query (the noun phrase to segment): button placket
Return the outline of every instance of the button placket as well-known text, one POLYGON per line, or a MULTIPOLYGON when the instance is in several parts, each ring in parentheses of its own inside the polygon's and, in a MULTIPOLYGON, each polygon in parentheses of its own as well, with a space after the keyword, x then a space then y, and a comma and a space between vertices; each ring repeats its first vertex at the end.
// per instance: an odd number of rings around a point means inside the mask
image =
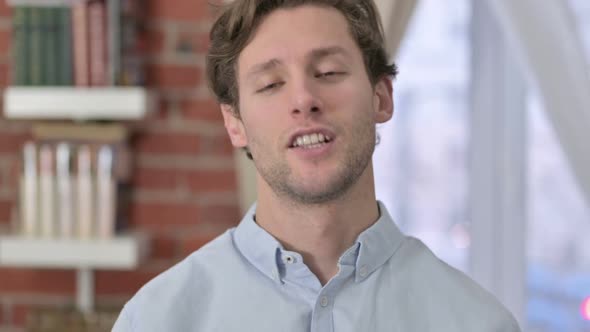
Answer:
POLYGON ((364 265, 360 267, 359 272, 360 277, 365 278, 368 274, 368 269, 366 265, 364 265))

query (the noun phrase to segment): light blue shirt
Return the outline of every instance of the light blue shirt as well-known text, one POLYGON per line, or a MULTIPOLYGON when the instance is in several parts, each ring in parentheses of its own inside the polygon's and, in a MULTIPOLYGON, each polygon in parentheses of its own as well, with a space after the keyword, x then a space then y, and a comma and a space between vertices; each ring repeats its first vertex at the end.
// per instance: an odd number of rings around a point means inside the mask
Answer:
POLYGON ((255 205, 251 208, 237 227, 229 230, 148 283, 126 304, 113 329, 114 332, 187 331, 304 332, 370 332, 374 331, 421 332, 433 331, 440 332, 517 332, 519 328, 513 317, 494 297, 461 273, 438 259, 417 239, 405 236, 397 228, 383 205, 379 203, 381 216, 378 221, 360 235, 354 245, 341 256, 338 263, 339 271, 324 287, 305 264, 300 254, 285 250, 276 239, 254 222, 255 205))

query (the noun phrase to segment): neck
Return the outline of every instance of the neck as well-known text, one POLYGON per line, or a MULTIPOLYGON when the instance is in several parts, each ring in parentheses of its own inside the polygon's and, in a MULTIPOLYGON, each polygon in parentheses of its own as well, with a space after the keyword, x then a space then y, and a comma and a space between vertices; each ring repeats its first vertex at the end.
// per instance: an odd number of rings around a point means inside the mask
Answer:
POLYGON ((331 202, 319 204, 299 204, 278 196, 267 186, 261 183, 262 179, 259 178, 259 191, 256 218, 258 224, 277 239, 288 250, 295 251, 301 254, 306 264, 318 278, 322 285, 326 283, 338 272, 337 264, 340 257, 355 241, 359 234, 373 224, 380 217, 375 197, 372 168, 368 165, 367 169, 354 185, 341 197, 331 202))

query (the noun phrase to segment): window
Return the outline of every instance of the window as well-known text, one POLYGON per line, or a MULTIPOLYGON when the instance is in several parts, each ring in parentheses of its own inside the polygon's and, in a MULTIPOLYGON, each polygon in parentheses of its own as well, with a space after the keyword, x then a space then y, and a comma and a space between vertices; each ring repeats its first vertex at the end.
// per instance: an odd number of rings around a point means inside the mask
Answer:
MULTIPOLYGON (((531 90, 528 106, 529 126, 528 206, 527 287, 528 297, 527 306, 528 332, 549 332, 566 331, 577 332, 590 331, 590 208, 575 180, 569 165, 564 155, 539 97, 534 90, 531 90)), ((575 19, 577 31, 586 51, 587 59, 590 60, 590 3, 585 0, 569 0, 569 4, 575 19)))
MULTIPOLYGON (((389 209, 394 219, 405 233, 421 238, 440 258, 468 273, 470 251, 477 243, 470 245, 469 200, 469 150, 479 148, 469 136, 469 109, 471 72, 469 59, 473 46, 470 41, 471 1, 465 0, 449 2, 422 0, 418 5, 396 60, 400 69, 400 76, 394 84, 395 110, 393 120, 377 128, 381 138, 374 157, 377 195, 389 209)), ((527 214, 526 243, 525 249, 527 274, 523 284, 526 289, 526 314, 521 314, 523 332, 577 332, 590 331, 590 206, 582 195, 533 86, 527 86, 525 96, 527 107, 527 134, 525 139, 527 148, 525 201, 527 214)), ((590 3, 586 0, 567 0, 573 15, 590 64, 590 3)))
POLYGON ((469 53, 468 35, 470 7, 467 0, 447 2, 432 0, 421 0, 418 4, 396 61, 400 69, 398 80, 394 84, 395 113, 392 120, 377 129, 381 139, 374 156, 377 196, 387 206, 395 221, 405 233, 419 238, 441 258, 459 269, 466 270, 468 265, 469 234, 466 216, 466 187, 467 111, 469 68, 469 53))

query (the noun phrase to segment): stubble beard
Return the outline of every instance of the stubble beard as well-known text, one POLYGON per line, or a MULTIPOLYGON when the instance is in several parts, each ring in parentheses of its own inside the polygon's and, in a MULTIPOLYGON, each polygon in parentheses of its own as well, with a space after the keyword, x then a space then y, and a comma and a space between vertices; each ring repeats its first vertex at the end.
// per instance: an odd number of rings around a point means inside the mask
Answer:
MULTIPOLYGON (((294 178, 293 171, 284 159, 264 160, 265 156, 254 157, 254 162, 258 172, 277 196, 298 205, 315 205, 327 203, 341 199, 358 180, 365 170, 371 160, 375 147, 375 128, 373 123, 368 123, 355 129, 349 137, 350 140, 345 148, 344 156, 341 165, 331 174, 325 174, 331 177, 322 188, 310 189, 300 183, 300 179, 294 178)), ((254 155, 258 144, 252 144, 251 149, 254 155)), ((303 179, 307 182, 313 181, 316 179, 303 179)), ((338 142, 338 144, 345 144, 345 142, 338 142)))

